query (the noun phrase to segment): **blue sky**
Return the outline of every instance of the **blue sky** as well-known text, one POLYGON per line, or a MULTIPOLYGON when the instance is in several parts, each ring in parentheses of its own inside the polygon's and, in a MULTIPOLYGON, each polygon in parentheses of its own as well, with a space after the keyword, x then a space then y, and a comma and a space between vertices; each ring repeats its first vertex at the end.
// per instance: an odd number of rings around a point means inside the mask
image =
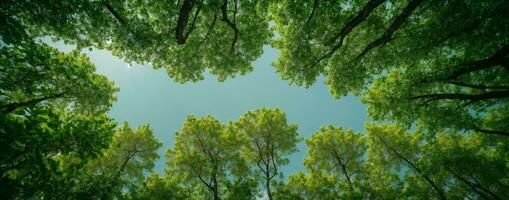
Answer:
MULTIPOLYGON (((224 82, 218 82, 216 77, 207 75, 203 81, 180 84, 175 82, 167 76, 165 70, 155 70, 148 66, 135 64, 131 66, 104 50, 81 51, 89 55, 90 59, 96 66, 98 73, 105 75, 120 88, 117 102, 113 104, 110 115, 120 122, 126 121, 133 127, 146 123, 150 124, 157 138, 163 142, 163 146, 159 151, 161 159, 157 161, 155 170, 162 173, 165 166, 164 152, 168 148, 172 148, 175 132, 179 130, 188 115, 204 116, 209 114, 223 122, 238 119, 244 112, 265 107, 278 107, 287 114, 288 122, 298 124, 299 128, 298 132, 302 137, 307 138, 322 126, 331 124, 358 131, 363 131, 366 118, 366 106, 361 103, 358 97, 349 96, 339 99, 334 99, 321 79, 311 87, 307 88, 290 85, 288 81, 282 80, 273 67, 272 62, 276 59, 278 51, 269 47, 265 47, 263 55, 253 63, 254 71, 244 76, 228 79, 224 82)), ((282 168, 285 175, 304 169, 302 163, 306 153, 305 146, 302 142, 299 146, 299 151, 290 157, 290 164, 282 168)), ((73 47, 59 42, 53 43, 45 39, 51 45, 65 52, 70 51, 73 47)))

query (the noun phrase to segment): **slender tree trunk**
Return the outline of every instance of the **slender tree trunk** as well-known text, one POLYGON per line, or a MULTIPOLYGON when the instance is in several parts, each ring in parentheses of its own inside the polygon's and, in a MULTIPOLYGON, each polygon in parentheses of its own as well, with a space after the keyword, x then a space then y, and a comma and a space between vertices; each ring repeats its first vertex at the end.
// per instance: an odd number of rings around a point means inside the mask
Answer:
POLYGON ((266 187, 268 199, 271 200, 273 199, 272 196, 270 183, 270 179, 266 179, 266 187))
POLYGON ((351 180, 351 178, 348 172, 347 171, 346 166, 342 164, 341 163, 341 167, 343 171, 348 182, 349 186, 350 189, 353 190, 353 184, 351 180))
POLYGON ((220 200, 219 194, 217 186, 215 187, 214 188, 213 192, 214 194, 214 200, 220 200))
POLYGON ((270 183, 271 179, 269 171, 269 166, 268 162, 265 166, 266 170, 265 177, 265 182, 267 183, 265 183, 268 199, 270 200, 274 199, 272 197, 272 195, 270 183))

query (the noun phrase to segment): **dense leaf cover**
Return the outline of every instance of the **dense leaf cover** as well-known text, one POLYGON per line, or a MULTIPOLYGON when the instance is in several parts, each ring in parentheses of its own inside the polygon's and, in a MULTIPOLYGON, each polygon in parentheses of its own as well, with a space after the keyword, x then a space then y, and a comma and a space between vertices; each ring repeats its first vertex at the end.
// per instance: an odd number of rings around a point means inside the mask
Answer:
POLYGON ((264 0, 159 1, 151 0, 68 0, 5 0, 0 6, 0 199, 254 199, 264 196, 271 199, 509 199, 509 11, 509 2, 501 0, 325 0, 286 1, 264 0), (162 145, 148 124, 133 129, 126 122, 121 125, 106 114, 116 100, 117 87, 104 76, 96 74, 94 65, 80 50, 84 48, 106 49, 127 62, 147 63, 156 68, 164 68, 172 79, 181 83, 201 80, 207 72, 221 81, 253 71, 251 63, 262 55, 265 44, 280 50, 273 65, 281 77, 295 85, 309 87, 321 76, 336 99, 349 94, 359 95, 368 106, 370 121, 362 133, 326 124, 309 138, 299 138, 298 126, 289 122, 282 110, 265 108, 246 112, 237 120, 222 123, 212 116, 197 117, 190 115, 176 134, 174 147, 166 151, 167 166, 163 175, 153 172, 155 160, 159 158, 157 151, 162 145), (281 170, 302 140, 307 147, 306 170, 285 177, 281 170), (65 54, 41 42, 43 36, 75 45, 78 49, 65 54))

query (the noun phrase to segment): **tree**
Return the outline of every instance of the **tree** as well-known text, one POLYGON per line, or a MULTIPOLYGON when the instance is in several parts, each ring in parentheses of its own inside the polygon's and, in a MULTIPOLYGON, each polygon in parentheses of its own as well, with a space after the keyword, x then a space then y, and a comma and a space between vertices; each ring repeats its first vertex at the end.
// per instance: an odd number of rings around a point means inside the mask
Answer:
POLYGON ((112 51, 114 55, 123 58, 127 62, 149 63, 155 68, 165 68, 169 76, 182 83, 189 81, 195 81, 203 79, 203 73, 207 71, 217 76, 221 81, 239 74, 244 74, 252 70, 251 62, 261 55, 263 45, 267 43, 272 34, 268 29, 269 23, 267 11, 269 1, 222 0, 206 1, 186 0, 170 2, 124 1, 87 1, 78 0, 65 2, 57 1, 39 1, 35 2, 21 1, 8 1, 1 6, 3 17, 6 22, 1 33, 8 41, 15 40, 16 33, 34 36, 50 36, 55 39, 62 40, 77 45, 78 49, 91 46, 112 51))
POLYGON ((296 151, 296 145, 299 141, 297 130, 297 125, 287 123, 286 115, 277 108, 275 109, 261 109, 245 113, 239 120, 234 123, 229 124, 230 128, 239 134, 243 139, 242 153, 252 167, 257 168, 260 175, 264 182, 266 191, 269 199, 273 199, 272 195, 271 184, 273 179, 280 174, 279 167, 288 163, 287 156, 296 151))
MULTIPOLYGON (((33 41, 29 34, 15 38, 16 34, 11 32, 15 39, 2 35, 2 44, 0 48, 0 129, 2 154, 0 164, 1 172, 0 185, 6 190, 1 193, 7 198, 47 198, 68 199, 75 184, 76 173, 90 160, 96 158, 101 151, 109 145, 116 123, 106 113, 117 98, 112 94, 119 90, 103 76, 95 73, 95 67, 85 55, 81 55, 78 50, 67 53, 62 53, 51 47, 33 41), (74 162, 66 163, 69 159, 74 162)), ((6 32, 19 30, 11 29, 6 32)))
POLYGON ((305 164, 308 169, 317 170, 336 175, 341 178, 346 187, 349 192, 353 192, 356 187, 355 181, 358 177, 358 174, 363 172, 364 159, 366 147, 365 146, 361 135, 353 132, 352 130, 345 131, 340 128, 332 126, 328 126, 326 127, 322 127, 319 132, 313 134, 311 138, 305 141, 308 147, 308 156, 305 161, 305 164))
MULTIPOLYGON (((104 183, 99 187, 103 187, 109 192, 96 198, 102 199, 107 198, 111 194, 115 194, 115 191, 120 191, 128 186, 141 183, 144 179, 144 174, 151 171, 154 166, 154 161, 160 157, 156 151, 162 146, 161 142, 157 140, 148 124, 143 125, 134 130, 130 128, 126 121, 121 128, 120 126, 114 135, 109 148, 102 152, 101 157, 90 162, 86 169, 87 176, 84 178, 95 178, 94 176, 104 177, 110 180, 110 183, 104 183)), ((97 194, 89 194, 94 197, 97 194)), ((97 184, 91 187, 98 187, 97 184)))
POLYGON ((197 118, 193 116, 189 116, 186 120, 181 130, 176 133, 175 146, 173 150, 169 149, 166 154, 168 167, 167 172, 172 175, 180 177, 188 183, 194 186, 202 185, 208 192, 209 196, 204 198, 212 198, 216 200, 220 199, 224 196, 226 188, 225 187, 228 182, 236 177, 241 177, 241 174, 247 172, 243 167, 243 162, 240 157, 239 148, 241 143, 239 135, 234 132, 229 132, 225 131, 225 126, 211 116, 197 118))

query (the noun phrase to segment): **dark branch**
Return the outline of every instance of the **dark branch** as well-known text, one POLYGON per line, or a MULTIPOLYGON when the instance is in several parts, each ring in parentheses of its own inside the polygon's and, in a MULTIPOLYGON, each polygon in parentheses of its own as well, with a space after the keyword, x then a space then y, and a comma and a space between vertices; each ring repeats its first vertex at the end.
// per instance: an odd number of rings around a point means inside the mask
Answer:
POLYGON ((385 44, 391 40, 392 40, 392 36, 396 30, 400 29, 399 28, 412 13, 424 0, 413 0, 408 3, 408 4, 403 10, 396 18, 393 22, 380 38, 377 39, 371 43, 367 45, 367 46, 356 58, 356 60, 360 59, 366 54, 373 49, 377 47, 385 44))
POLYGON ((112 5, 106 2, 102 5, 104 5, 108 11, 109 12, 110 12, 117 21, 122 25, 126 25, 126 22, 125 21, 119 13, 114 9, 112 5))
POLYGON ((194 16, 193 20, 189 29, 185 35, 184 41, 186 41, 190 34, 193 30, 195 26, 196 21, 198 17, 202 7, 201 8, 201 3, 196 10, 194 16))
POLYGON ((21 107, 34 106, 39 103, 45 101, 53 99, 61 98, 65 95, 62 93, 58 93, 60 94, 56 94, 38 98, 22 102, 18 102, 2 105, 0 107, 0 112, 5 113, 9 113, 21 107))
POLYGON ((509 52, 509 45, 506 45, 488 58, 481 60, 474 61, 469 63, 458 65, 451 68, 455 69, 447 75, 433 79, 433 78, 425 80, 424 82, 439 81, 453 80, 458 78, 463 75, 473 72, 490 68, 497 65, 506 65, 509 60, 508 56, 509 52))
POLYGON ((479 195, 485 199, 490 199, 487 195, 481 192, 475 187, 473 183, 467 180, 460 175, 456 173, 452 170, 446 166, 445 165, 445 169, 450 172, 450 173, 454 175, 454 177, 455 177, 466 185, 470 187, 475 193, 479 195))
POLYGON ((115 176, 116 178, 120 177, 120 176, 127 166, 127 165, 132 158, 138 153, 136 152, 132 152, 126 159, 121 166, 117 172, 115 176))
POLYGON ((489 130, 480 128, 476 128, 473 130, 475 130, 482 133, 497 135, 505 136, 509 136, 509 132, 507 131, 493 130, 489 130))
POLYGON ((235 48, 236 43, 238 39, 239 30, 236 25, 235 22, 235 17, 237 13, 237 4, 235 0, 234 7, 234 11, 233 15, 234 17, 234 21, 232 22, 228 17, 227 8, 228 4, 228 0, 224 0, 222 5, 221 8, 221 12, 222 16, 221 20, 225 22, 234 32, 234 38, 232 42, 230 51, 233 53, 235 48))
POLYGON ((464 83, 453 81, 448 81, 448 83, 459 86, 472 88, 477 89, 483 90, 490 89, 501 89, 505 90, 509 89, 509 86, 492 86, 480 85, 476 85, 464 83))
POLYGON ((353 190, 353 184, 351 180, 351 175, 348 173, 347 168, 347 163, 344 163, 342 160, 342 158, 338 152, 332 147, 331 146, 331 150, 330 150, 333 155, 333 156, 336 160, 340 166, 342 171, 344 173, 349 185, 349 189, 353 190))
POLYGON ((208 39, 210 34, 214 28, 217 20, 218 13, 216 12, 214 15, 213 21, 212 22, 206 34, 203 39, 197 47, 195 51, 194 52, 193 57, 196 57, 197 54, 203 44, 207 42, 208 39))
POLYGON ((334 43, 336 41, 340 38, 343 38, 347 36, 350 32, 367 18, 372 11, 385 1, 386 0, 370 0, 355 17, 347 23, 345 25, 341 30, 341 31, 336 34, 330 42, 330 43, 334 43))
MULTIPOLYGON (((175 30, 176 31, 176 35, 177 43, 180 44, 184 44, 186 41, 186 37, 184 33, 184 30, 187 25, 192 8, 193 9, 195 2, 195 0, 185 0, 179 12, 179 16, 177 22, 177 26, 175 30)), ((196 15, 195 18, 197 17, 196 15)))
POLYGON ((506 91, 494 91, 478 94, 463 94, 459 93, 443 94, 433 94, 421 95, 408 98, 408 99, 412 100, 425 99, 429 102, 431 101, 442 100, 465 100, 478 101, 492 99, 498 99, 505 98, 509 97, 509 90, 504 90, 506 91))
POLYGON ((386 0, 370 0, 355 17, 347 23, 343 27, 333 38, 333 39, 328 43, 333 44, 339 39, 339 41, 334 45, 332 49, 322 56, 320 57, 308 67, 306 68, 308 69, 312 68, 317 64, 321 62, 322 60, 327 58, 334 54, 342 45, 345 38, 348 34, 352 32, 354 28, 361 24, 369 15, 372 11, 385 1, 386 0))
POLYGON ((316 12, 316 8, 317 9, 319 4, 319 0, 315 0, 313 4, 313 7, 311 13, 306 22, 304 26, 307 26, 314 16, 316 12))
POLYGON ((422 170, 411 161, 405 157, 400 154, 397 150, 393 148, 389 145, 381 138, 378 136, 376 136, 380 142, 392 152, 396 157, 400 159, 406 163, 417 172, 417 174, 424 178, 426 182, 430 185, 437 194, 440 199, 445 200, 446 198, 441 188, 439 188, 433 180, 425 174, 424 174, 422 170))

